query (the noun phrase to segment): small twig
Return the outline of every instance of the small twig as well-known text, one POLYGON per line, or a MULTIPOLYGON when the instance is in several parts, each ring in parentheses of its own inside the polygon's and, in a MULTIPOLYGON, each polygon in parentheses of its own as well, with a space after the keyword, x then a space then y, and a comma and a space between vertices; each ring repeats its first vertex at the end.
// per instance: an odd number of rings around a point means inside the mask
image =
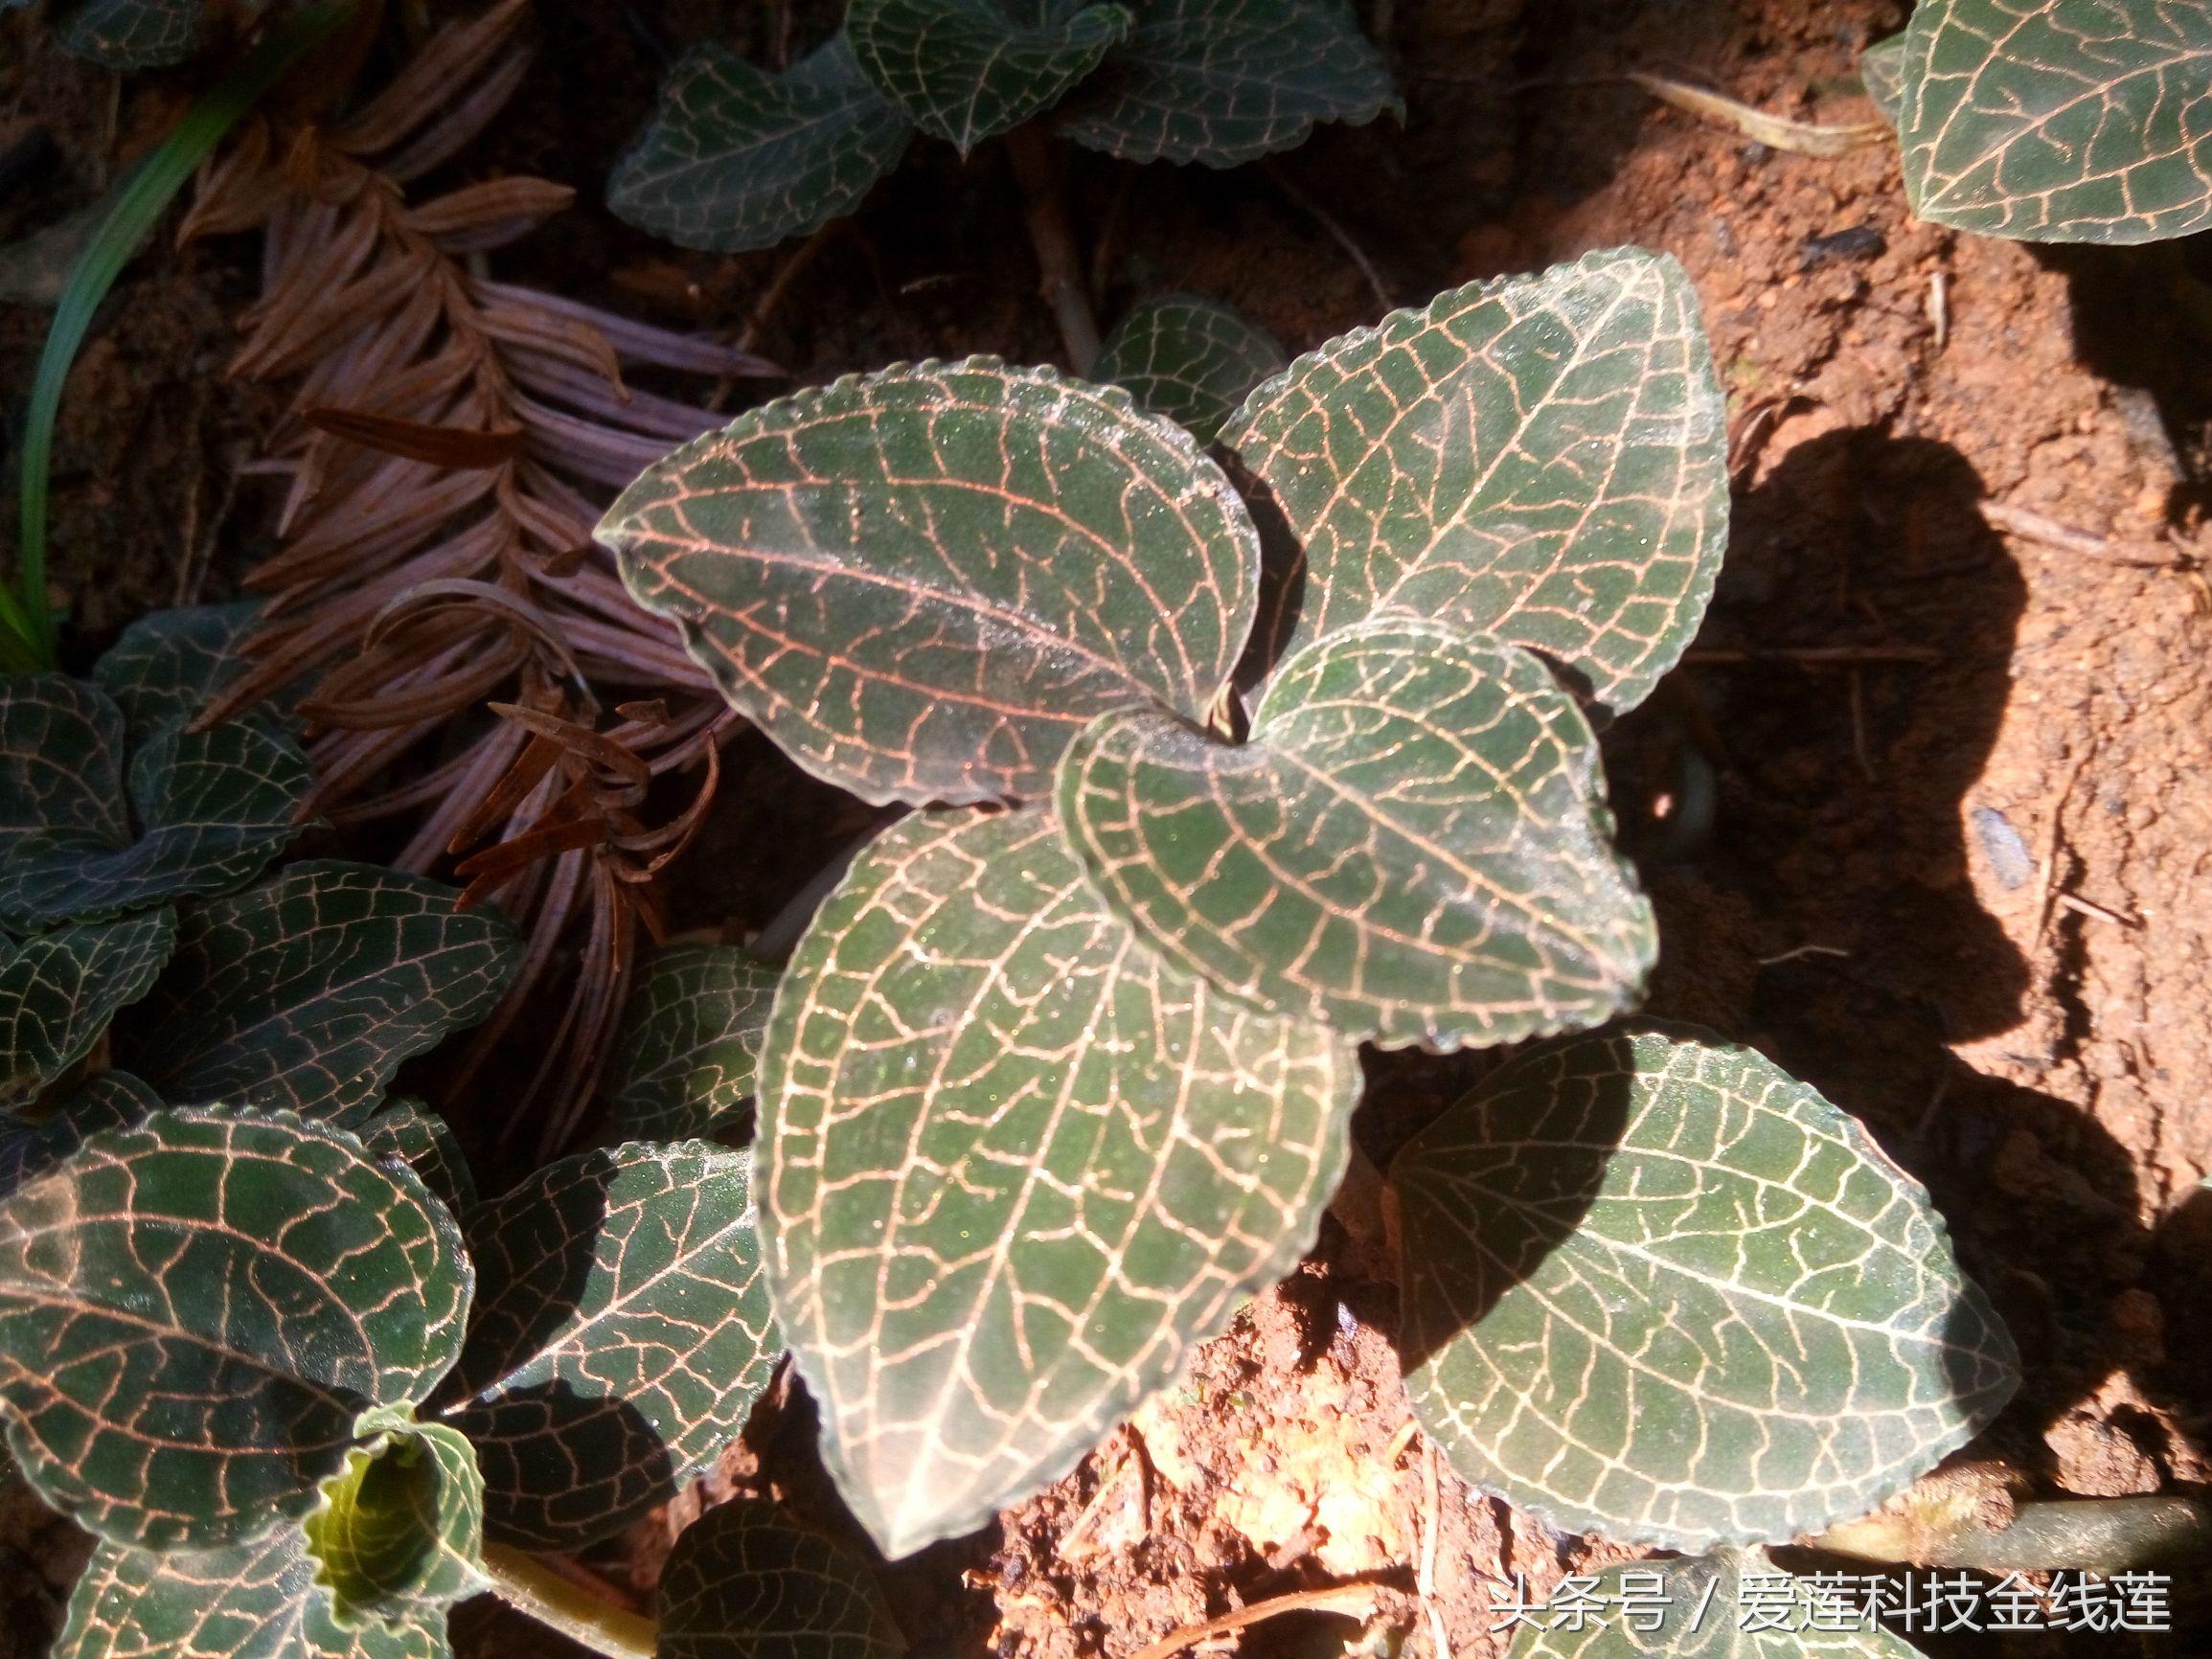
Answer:
POLYGON ((2074 787, 2094 751, 2090 748, 2084 751, 2070 770, 2054 803, 2040 868, 2037 897, 2038 920, 2030 949, 2039 947, 2048 928, 2055 907, 2056 862, 2062 839, 2064 811, 2074 787))
POLYGON ((2180 560, 2172 557, 2154 558, 2132 557, 2116 550, 2110 540, 2070 528, 2033 511, 1993 500, 1978 503, 1980 514, 1995 531, 2077 557, 2095 558, 2136 568, 2172 570, 2180 560))
POLYGON ((1930 275, 1927 308, 1931 327, 1934 347, 1939 352, 1946 349, 1950 335, 1950 314, 1947 273, 1937 270, 1930 275))
POLYGON ((1040 267, 1042 294, 1052 306, 1073 371, 1079 375, 1089 375, 1102 348, 1099 330, 1069 219, 1061 173, 1061 157, 1050 136, 1033 125, 1017 127, 1007 136, 1006 148, 1024 200, 1026 220, 1040 267))
MULTIPOLYGON (((793 252, 761 292, 735 342, 739 351, 751 352, 799 277, 809 268, 844 221, 836 220, 816 231, 793 252)), ((731 379, 726 378, 716 387, 717 396, 724 396, 731 379)))
POLYGON ((1863 677, 1856 668, 1848 675, 1848 696, 1855 758, 1865 778, 1872 783, 1878 775, 1870 752, 1864 713, 1863 677))
POLYGON ((1347 254, 1359 269, 1377 299, 1386 311, 1395 307, 1396 300, 1371 259, 1341 223, 1291 179, 1284 170, 1271 161, 1262 165, 1266 175, 1288 200, 1312 218, 1347 254))
POLYGON ((1351 1584, 1285 1594, 1248 1606, 1201 1625, 1185 1626, 1137 1651, 1130 1659, 1169 1659, 1210 1638, 1230 1634, 1282 1614, 1304 1610, 1336 1611, 1357 1619, 1372 1615, 1380 1593, 1373 1584, 1351 1584))
POLYGON ((2061 891, 2056 898, 2058 904, 2080 915, 2098 920, 2131 930, 2142 928, 2143 923, 2139 918, 2109 908, 2072 893, 2061 891))
POLYGON ((1925 1144, 1937 1113, 1948 1096, 1951 1086, 1954 1072, 1953 1057, 1948 1050, 1940 1051, 1943 1057, 1943 1070, 1915 1125, 1912 1138, 1916 1144, 1925 1144))
POLYGON ((1423 1494, 1421 1553, 1416 1580, 1417 1595, 1428 1624, 1434 1659, 1453 1659, 1450 1646, 1435 1598, 1435 1565, 1440 1530, 1439 1510, 1438 1448, 1433 1441, 1424 1440, 1423 1494))
POLYGON ((1845 949, 1813 943, 1807 943, 1775 955, 1757 959, 1757 966, 1775 966, 1812 956, 1821 956, 1847 959, 1852 953, 1845 949))
POLYGON ((1890 136, 1892 130, 1884 121, 1845 125, 1821 125, 1777 117, 1720 94, 1664 77, 1630 71, 1625 79, 1665 102, 1704 119, 1731 126, 1747 137, 1775 149, 1819 157, 1833 157, 1890 136))

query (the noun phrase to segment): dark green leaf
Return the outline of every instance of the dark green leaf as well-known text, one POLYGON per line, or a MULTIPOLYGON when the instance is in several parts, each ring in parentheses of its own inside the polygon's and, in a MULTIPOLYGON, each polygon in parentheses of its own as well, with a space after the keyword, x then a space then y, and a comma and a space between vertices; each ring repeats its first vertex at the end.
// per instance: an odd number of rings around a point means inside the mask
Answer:
POLYGON ((470 1229, 485 1287, 445 1416, 473 1442, 486 1478, 488 1525, 494 1535, 527 1549, 570 1550, 609 1535, 671 1495, 738 1433, 779 1352, 755 1232, 747 1155, 696 1143, 588 1152, 555 1165, 472 1215, 470 1229))
POLYGON ((174 913, 165 908, 108 922, 73 924, 13 944, 0 935, 0 1102, 34 1093, 88 1054, 105 1031, 116 1011, 144 995, 170 956, 177 931, 174 913))
POLYGON ((177 64, 194 54, 207 37, 208 0, 80 0, 57 19, 57 36, 66 51, 114 69, 130 71, 177 64))
POLYGON ((1135 0, 1136 27, 1069 104, 1058 125, 1073 141, 1126 160, 1235 166, 1302 144, 1318 122, 1362 124, 1386 110, 1404 111, 1387 68, 1342 0, 1135 0))
POLYGON ((1920 217, 1970 231, 2034 240, 2134 243, 2181 236, 2212 222, 2212 9, 2198 0, 1922 0, 1906 30, 1899 119, 1907 196, 1920 217))
POLYGON ((862 72, 919 126, 967 151, 977 142, 1012 128, 1048 108, 1096 68, 1108 49, 1129 32, 1130 12, 1121 5, 1068 0, 848 0, 845 25, 862 72))
POLYGON ((607 1091, 617 1132, 627 1138, 663 1141, 708 1136, 728 1125, 753 1095, 761 1040, 779 980, 778 972, 735 947, 682 945, 662 950, 650 963, 630 997, 607 1091))
POLYGON ((897 166, 914 130, 903 112, 881 97, 860 73, 846 37, 840 34, 780 76, 772 76, 717 45, 696 46, 678 59, 664 81, 654 116, 609 177, 607 205, 620 218, 687 247, 735 253, 769 247, 854 212, 876 181, 897 166))
POLYGON ((391 1101, 374 1112, 355 1131, 370 1154, 379 1159, 396 1158, 410 1167, 430 1192, 459 1216, 476 1205, 477 1193, 468 1164, 449 1126, 419 1100, 410 1097, 391 1101))
POLYGON ((125 769, 124 716, 103 692, 57 675, 22 675, 0 684, 0 926, 23 933, 72 920, 94 920, 187 895, 221 893, 252 877, 297 836, 296 811, 312 781, 308 759, 289 735, 239 721, 195 734, 171 721, 133 745, 125 769))
POLYGON ((134 622, 94 666, 92 680, 118 704, 132 740, 140 741, 172 720, 191 718, 244 667, 239 648, 253 629, 262 607, 255 601, 153 612, 134 622))
POLYGON ((2013 1343, 1978 1290, 1961 1275, 1927 1194, 1875 1146, 1854 1121, 1752 1051, 1644 1030, 1585 1036, 1518 1057, 1399 1152, 1390 1175, 1400 1216, 1404 1304, 1400 1345, 1415 1413, 1467 1479, 1568 1530, 1693 1551, 1722 1541, 1783 1541, 1870 1511, 1989 1422, 2018 1381, 2013 1343))
POLYGON ((1600 756, 1583 713, 1540 663, 1519 648, 1409 617, 1386 616, 1329 635, 1290 658, 1268 686, 1246 745, 1226 745, 1151 710, 1103 716, 1066 751, 1058 801, 1068 837, 1101 892, 1156 950, 1238 998, 1288 1018, 1322 1021, 1353 1037, 1447 1050, 1598 1024, 1637 996, 1657 948, 1654 921, 1628 866, 1611 848, 1600 756))
POLYGON ((106 1070, 91 1078, 47 1114, 34 1120, 0 1111, 0 1196, 11 1192, 24 1181, 46 1170, 77 1149, 85 1137, 102 1129, 136 1125, 164 1104, 144 1082, 125 1072, 106 1070))
POLYGON ((434 881, 377 867, 319 861, 297 864, 248 891, 193 907, 183 917, 175 955, 151 993, 131 1014, 124 1045, 127 1062, 171 1102, 290 1108, 311 1116, 354 1121, 375 1103, 401 1060, 485 1018, 503 992, 520 956, 512 926, 496 909, 459 911, 453 890, 434 881))
POLYGON ((471 1283, 457 1226, 410 1173, 371 1162, 352 1136, 301 1119, 160 1111, 137 1125, 96 1132, 66 1160, 0 1201, 0 1389, 16 1461, 52 1504, 116 1543, 193 1550, 236 1542, 313 1506, 318 1483, 341 1466, 363 1409, 421 1399, 455 1359, 471 1283))
POLYGON ((366 1437, 321 1489, 321 1501, 301 1527, 320 1583, 328 1589, 342 1623, 434 1621, 441 1608, 488 1587, 482 1572, 483 1487, 472 1451, 465 1437, 444 1425, 414 1423, 402 1410, 371 1412, 356 1428, 366 1437))
POLYGON ((1202 719, 1229 679, 1255 612, 1258 535, 1229 482, 1184 432, 1134 410, 1126 394, 981 358, 891 370, 767 404, 656 464, 620 498, 600 528, 638 602, 673 619, 729 700, 807 769, 869 800, 964 803, 1041 796, 1061 748, 1096 714, 1154 702, 1202 719))
POLYGON ((299 1528, 286 1524, 244 1544, 213 1551, 147 1553, 102 1541, 71 1596, 67 1625, 50 1659, 447 1659, 443 1613, 420 1623, 343 1625, 337 1619, 329 1590, 315 1582, 315 1567, 299 1528))
POLYGON ((1306 549, 1308 577, 1293 643, 1351 625, 1388 604, 1509 640, 1564 664, 1604 709, 1617 713, 1638 703, 1686 648, 1701 618, 1722 560, 1728 509, 1724 402, 1701 330, 1697 292, 1672 257, 1618 249, 1534 277, 1473 284, 1331 342, 1258 390, 1221 435, 1273 492, 1306 549))
POLYGON ((1227 306, 1185 295, 1171 295, 1133 307, 1108 337, 1091 373, 1094 379, 1123 387, 1141 407, 1178 423, 1208 443, 1257 384, 1285 369, 1288 359, 1274 338, 1227 306))
POLYGON ((773 1503, 739 1499, 711 1508, 678 1535, 660 1579, 657 1659, 901 1659, 908 1648, 864 1562, 817 1534, 791 1525, 773 1503))
POLYGON ((862 853, 799 944, 768 1031, 762 1087, 763 1228, 779 1319, 822 1415, 824 1456, 855 1514, 893 1557, 969 1530, 1069 1470, 1108 1428, 1178 1375, 1196 1346, 1223 1328, 1243 1297, 1281 1276, 1311 1242, 1345 1158, 1345 1123, 1359 1087, 1356 1052, 1326 1032, 1243 1011, 1153 955, 1093 895, 1048 810, 921 813, 895 824, 862 853))
POLYGON ((1759 1557, 1724 1550, 1701 1557, 1630 1562, 1604 1570, 1581 1605, 1603 1599, 1607 1611, 1585 1622, 1561 1604, 1517 1630, 1508 1659, 1921 1659, 1917 1649, 1880 1627, 1856 1629, 1864 1609, 1831 1597, 1815 1615, 1814 1587, 1759 1557), (1744 1596, 1745 1579, 1756 1580, 1756 1600, 1744 1596))
POLYGON ((1901 33, 1867 48, 1860 56, 1859 64, 1861 79, 1868 96, 1884 119, 1895 125, 1901 118, 1904 94, 1903 79, 1907 39, 1901 33))

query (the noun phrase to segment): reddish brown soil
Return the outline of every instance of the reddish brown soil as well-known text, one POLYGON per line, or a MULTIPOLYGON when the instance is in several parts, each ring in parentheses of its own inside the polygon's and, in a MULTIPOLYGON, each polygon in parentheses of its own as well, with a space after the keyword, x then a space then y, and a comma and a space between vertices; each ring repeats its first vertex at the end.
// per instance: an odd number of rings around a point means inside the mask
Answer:
MULTIPOLYGON (((1730 560, 1695 661, 1608 739, 1615 801, 1660 910, 1666 948, 1651 1008, 1753 1042, 1859 1115, 1937 1195, 1968 1266, 1996 1297, 2027 1357, 2026 1390, 1973 1455, 2002 1459, 2046 1495, 2202 1489, 2212 1431, 2212 790, 2203 782, 2212 706, 2200 505, 2212 350, 2178 319, 2198 250, 2054 256, 1908 223, 1891 149, 1878 143, 1828 159, 1772 151, 1608 79, 1633 67, 1698 80, 1772 112, 1827 124, 1869 119, 1851 80, 1857 50, 1901 22, 1896 0, 1398 0, 1392 42, 1412 105, 1407 127, 1329 134, 1276 169, 1222 176, 1080 165, 1074 193, 1110 307, 1157 286, 1227 297, 1301 349, 1378 313, 1368 277, 1300 197, 1335 218, 1396 301, 1630 240, 1675 252, 1696 278, 1732 402, 1742 476, 1730 560), (2065 548, 1993 530, 1982 503, 2037 512, 2085 538, 2065 548)), ((1611 1557, 1464 1489, 1411 1429, 1389 1342, 1396 1298, 1374 1250, 1332 1220, 1313 1261, 1205 1350, 1191 1378, 979 1543, 935 1549, 887 1577, 909 1631, 929 1654, 1122 1659, 1167 1633, 1288 1591, 1361 1581, 1411 1654, 1493 1655, 1492 1588, 1516 1572, 1539 1587, 1611 1557)), ((245 274, 234 256, 143 262, 73 381, 57 493, 62 572, 87 639, 172 596, 189 510, 208 531, 255 406, 211 379, 245 274)), ((769 318, 761 344, 810 381, 901 356, 1055 353, 998 158, 923 148, 769 318)), ((756 746, 741 747, 713 841, 676 899, 685 923, 759 926, 863 815, 835 806, 756 746)), ((607 153, 642 114, 652 73, 618 22, 548 4, 549 51, 489 165, 551 173, 594 193, 607 153)), ((519 274, 593 298, 728 326, 747 315, 787 255, 716 261, 659 249, 583 208, 518 254, 519 274)), ((1377 1066, 1357 1132, 1377 1165, 1486 1064, 1397 1059, 1377 1066)), ((764 1407, 725 1482, 778 1490, 832 1521, 803 1398, 764 1407)), ((110 124, 83 119, 88 92, 16 68, 11 107, 57 121, 66 155, 43 217, 82 200, 110 124)), ((1314 1654, 1354 1625, 1308 1613, 1198 1651, 1314 1654)), ((0 384, 26 385, 42 320, 0 308, 0 384)), ((640 7, 678 40, 727 25, 717 7, 640 7)), ((245 503, 214 564, 235 570, 262 522, 245 503)), ((488 1650, 522 1638, 473 1614, 456 1629, 488 1650)))

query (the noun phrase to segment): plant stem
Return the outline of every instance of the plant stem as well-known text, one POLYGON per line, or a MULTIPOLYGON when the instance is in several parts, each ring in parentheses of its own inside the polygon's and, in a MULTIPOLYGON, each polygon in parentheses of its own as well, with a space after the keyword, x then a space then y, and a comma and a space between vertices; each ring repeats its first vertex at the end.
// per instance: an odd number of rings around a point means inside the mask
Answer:
POLYGON ((493 1592, 511 1606, 607 1659, 653 1659, 658 1632, 653 1622, 595 1598, 520 1551, 488 1541, 483 1547, 482 1565, 493 1592))
POLYGON ((353 0, 331 0, 300 12, 286 27, 263 40, 195 103, 115 193, 105 217, 75 264, 57 307, 37 367, 24 430, 20 483, 19 595, 0 586, 0 657, 26 667, 52 668, 56 663, 54 619, 46 593, 46 546, 51 462, 56 423, 68 373, 98 307, 186 180, 231 127, 269 91, 300 57, 352 13, 353 0))
POLYGON ((1069 220, 1062 177, 1062 157, 1049 135, 1032 125, 1007 134, 1007 149, 1024 200, 1026 220, 1041 271, 1041 293, 1052 305, 1074 373, 1080 375, 1089 375, 1101 351, 1101 338, 1069 220))

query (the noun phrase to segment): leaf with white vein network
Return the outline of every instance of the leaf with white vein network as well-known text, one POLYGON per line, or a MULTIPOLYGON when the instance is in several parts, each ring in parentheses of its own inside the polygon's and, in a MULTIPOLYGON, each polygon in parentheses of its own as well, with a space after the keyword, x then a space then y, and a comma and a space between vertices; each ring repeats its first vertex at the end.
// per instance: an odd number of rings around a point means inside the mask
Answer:
POLYGON ((0 1111, 0 1196, 11 1192, 29 1178, 44 1172, 76 1150, 87 1136, 103 1129, 134 1125, 162 1108, 163 1102, 143 1081, 122 1071, 108 1069, 91 1077, 57 1104, 34 1120, 8 1111, 0 1111))
POLYGON ((1386 110, 1404 113, 1387 66, 1342 0, 1135 0, 1136 26, 1063 109, 1056 125, 1076 143, 1131 162, 1197 162, 1217 169, 1238 165, 1300 145, 1320 123, 1366 124, 1386 110))
POLYGON ((1922 0, 1906 30, 1899 117, 1906 194, 1915 213, 1925 219, 1986 235, 2044 241, 2135 243, 2178 237, 2212 222, 2212 9, 2199 0, 1922 0))
POLYGON ((985 358, 887 370, 770 403, 660 461, 621 495, 599 529, 637 602, 673 620, 727 699, 809 771, 871 802, 968 803, 1040 797, 1065 743, 1096 714, 1155 702, 1202 720, 1230 678, 1254 616, 1259 566, 1258 534, 1229 481, 1182 430, 1135 410, 1125 393, 985 358))
POLYGON ((171 955, 176 932, 175 913, 164 908, 106 922, 72 924, 15 943, 0 934, 0 1102, 34 1093, 91 1052, 118 1010, 145 994, 171 955))
POLYGON ((529 1550, 571 1551, 611 1534, 673 1494, 739 1432, 780 1351, 760 1262, 747 1154, 690 1142, 591 1151, 551 1166, 470 1216, 470 1233, 484 1284, 463 1360, 445 1393, 445 1416, 474 1444, 486 1482, 487 1526, 493 1535, 529 1550))
POLYGON ((1156 957, 1096 898, 1046 809, 929 813, 901 820, 864 850, 798 946, 777 1002, 763 1060, 760 1149, 764 1240, 779 1321, 822 1415, 824 1457, 857 1517, 892 1557, 969 1530, 1067 1472, 1109 1428, 1179 1375, 1195 1346, 1222 1329, 1245 1297, 1283 1275, 1310 1244, 1346 1159, 1345 1124, 1359 1088, 1356 1051, 1327 1032, 1246 1011, 1156 957))
POLYGON ((459 910, 456 891, 432 880, 375 866, 313 860, 293 865, 255 888, 187 909, 170 966, 118 1034, 123 1059, 171 1102, 285 1109, 353 1124, 374 1105, 401 1060, 485 1018, 504 991, 521 954, 512 925, 496 908, 459 910))
POLYGON ((71 1597, 66 1625, 49 1659, 448 1659, 443 1616, 393 1625, 377 1621, 341 1624, 329 1590, 315 1581, 315 1566, 299 1527, 285 1524, 243 1544, 209 1551, 150 1553, 102 1542, 97 1546, 71 1597))
POLYGON ((362 1410, 420 1400, 454 1362, 468 1300, 471 1277, 456 1223, 409 1172, 372 1162, 351 1135, 295 1118, 166 1110, 134 1126, 93 1133, 70 1157, 0 1201, 0 1389, 15 1461, 46 1499, 104 1538, 139 1547, 198 1549, 238 1542, 313 1507, 319 1483, 342 1466, 362 1410))
POLYGON ((321 1503, 301 1524, 319 1584, 328 1589, 342 1623, 434 1621, 445 1606, 488 1588, 482 1570, 483 1486, 472 1449, 462 1435, 445 1425, 418 1423, 403 1410, 368 1412, 356 1426, 363 1443, 351 1451, 343 1467, 321 1485, 321 1503))
MULTIPOLYGON (((258 602, 236 602, 148 613, 129 625, 93 667, 91 681, 115 701, 135 742, 171 721, 195 716, 214 694, 246 668, 241 648, 257 624, 262 607, 258 602)), ((284 697, 257 706, 238 717, 274 727, 283 725, 284 697)))
POLYGON ((1785 1541, 1869 1512, 1986 1425, 2018 1383, 2014 1344, 1978 1289, 1963 1277, 1928 1196, 1851 1119, 1753 1052, 1695 1035, 1612 1031, 1553 1045, 1513 1061, 1401 1150, 1391 1169, 1405 1297, 1399 1346, 1416 1415, 1468 1480, 1567 1530, 1693 1552, 1720 1542, 1785 1541))
POLYGON ((952 143, 965 154, 977 143, 1019 125, 1051 106, 1096 68, 1107 50, 1129 33, 1131 13, 1123 6, 1077 0, 848 0, 845 26, 862 73, 923 130, 952 143))
POLYGON ((1090 374, 1094 379, 1123 387, 1140 406, 1180 425, 1209 443, 1255 386, 1286 368, 1288 359, 1273 337, 1228 306, 1187 295, 1168 295, 1134 306, 1106 339, 1090 374))
POLYGON ((1867 94, 1884 120, 1895 125, 1901 118, 1904 96, 1903 80, 1907 38, 1901 33, 1869 47, 1861 54, 1859 61, 1860 76, 1867 94))
POLYGON ((1257 390, 1220 436, 1270 490, 1307 552, 1307 577, 1291 648, 1395 606, 1514 642, 1566 666, 1602 710, 1617 714, 1640 702, 1696 635, 1722 558, 1728 509, 1724 401, 1701 329, 1697 293, 1675 259, 1633 249, 1597 253, 1542 274, 1471 285, 1330 342, 1257 390))
POLYGON ((606 201, 618 217, 683 246, 723 252, 754 251, 809 233, 855 210, 876 181, 895 168, 911 139, 913 124, 862 76, 842 33, 780 75, 772 75, 717 45, 702 45, 686 52, 668 72, 653 117, 609 177, 606 201))
POLYGON ((369 1154, 379 1159, 396 1159, 411 1168, 427 1189, 456 1216, 466 1215, 476 1204, 478 1196, 467 1162, 450 1127, 420 1100, 408 1097, 387 1102, 354 1130, 369 1154))
POLYGON ((308 759, 292 737, 254 722, 233 721, 197 734, 171 720, 127 740, 124 715, 104 692, 56 673, 0 679, 0 927, 25 933, 70 920, 110 917, 184 896, 222 893, 251 878, 297 836, 296 811, 313 779, 308 759))
POLYGON ((771 1503, 741 1499, 711 1508, 678 1535, 660 1579, 657 1659, 899 1659, 909 1650, 864 1561, 817 1534, 796 1527, 771 1503))
MULTIPOLYGON (((66 51, 116 70, 138 70, 174 65, 193 56, 207 39, 211 9, 208 0, 80 0, 57 18, 55 35, 66 51)), ((248 10, 260 11, 260 0, 248 0, 248 10)))
POLYGON ((1583 713, 1541 663, 1522 649, 1413 618, 1387 616, 1328 635, 1288 660, 1269 684, 1245 745, 1226 745, 1153 711, 1102 717, 1065 754, 1058 800, 1067 835, 1099 890, 1157 951, 1236 997, 1288 1018, 1320 1021, 1355 1038, 1448 1050, 1599 1024, 1637 997, 1657 949, 1656 925, 1629 866, 1613 850, 1598 749, 1583 713))
POLYGON ((780 974, 735 946, 677 945, 658 951, 642 973, 627 1005, 606 1091, 616 1130, 627 1139, 671 1140, 708 1136, 734 1124, 753 1095, 762 1039, 780 974))
POLYGON ((1813 1582, 1783 1572, 1758 1556, 1723 1549, 1706 1557, 1626 1563, 1599 1573, 1588 1599, 1605 1602, 1605 1611, 1585 1622, 1560 1608, 1536 1615, 1516 1631, 1508 1659, 1921 1659, 1918 1650, 1878 1625, 1857 1630, 1860 1611, 1849 1599, 1839 1602, 1813 1582), (1820 1610, 1824 1629, 1813 1625, 1816 1605, 1820 1610), (1775 1626, 1745 1629, 1771 1619, 1775 1626))

